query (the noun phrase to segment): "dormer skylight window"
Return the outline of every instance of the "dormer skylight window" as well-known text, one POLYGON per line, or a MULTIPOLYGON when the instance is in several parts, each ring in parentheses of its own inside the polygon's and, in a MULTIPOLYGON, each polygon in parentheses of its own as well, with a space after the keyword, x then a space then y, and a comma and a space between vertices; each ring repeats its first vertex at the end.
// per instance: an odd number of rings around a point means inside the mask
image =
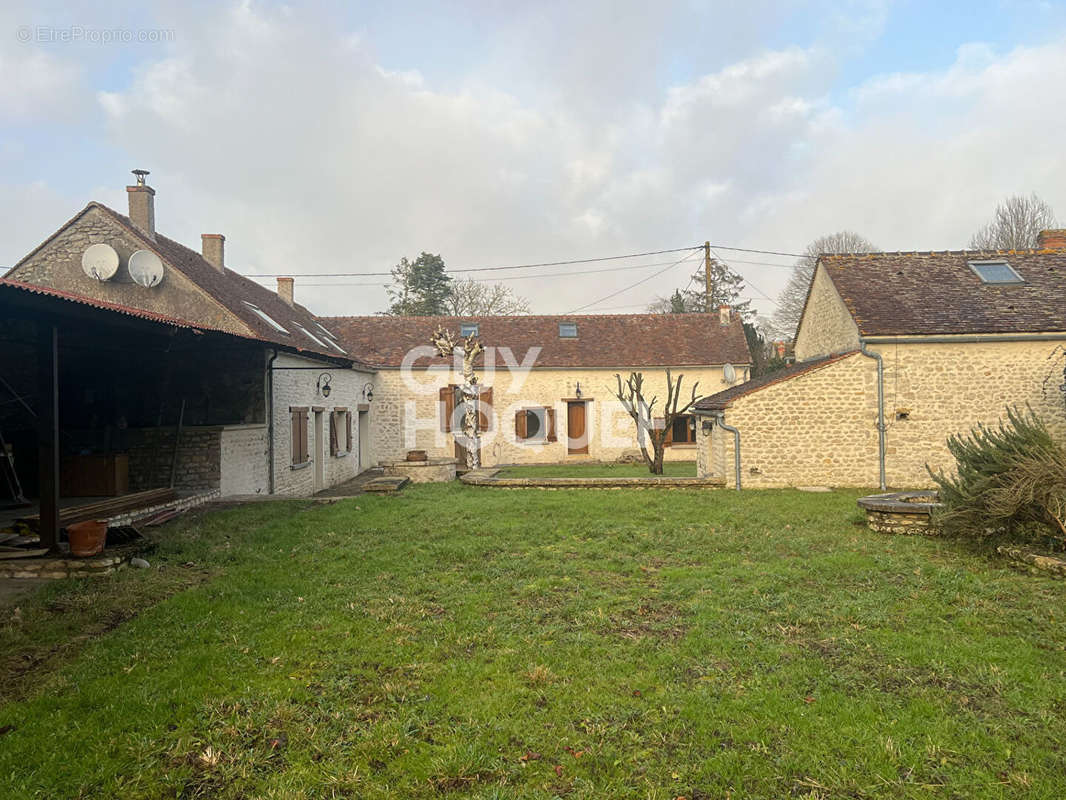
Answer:
POLYGON ((479 336, 479 323, 460 323, 460 336, 464 338, 472 336, 479 336))
POLYGON ((321 347, 325 349, 329 346, 325 342, 311 333, 305 328, 299 325, 295 325, 299 330, 310 339, 321 347))
POLYGON ((247 301, 243 301, 245 305, 251 309, 257 316, 277 332, 287 335, 289 335, 289 331, 262 310, 257 306, 247 301))
POLYGON ((969 267, 985 284, 1021 284, 1026 281, 1004 260, 988 261, 969 261, 969 267))
POLYGON ((558 326, 559 333, 559 337, 565 339, 574 339, 578 338, 578 331, 576 323, 564 323, 560 322, 558 326))
POLYGON ((331 341, 336 338, 333 333, 332 333, 318 322, 315 322, 315 325, 319 330, 323 334, 331 340, 331 341))

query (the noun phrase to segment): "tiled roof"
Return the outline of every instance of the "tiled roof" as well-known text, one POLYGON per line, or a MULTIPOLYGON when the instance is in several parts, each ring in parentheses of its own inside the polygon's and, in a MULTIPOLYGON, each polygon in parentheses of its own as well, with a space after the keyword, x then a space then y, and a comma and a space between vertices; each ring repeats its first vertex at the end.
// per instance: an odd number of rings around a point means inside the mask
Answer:
MULTIPOLYGON (((535 367, 572 368, 576 367, 603 368, 749 364, 751 360, 741 321, 735 314, 730 325, 720 325, 718 314, 679 314, 457 317, 405 317, 397 316, 327 317, 322 321, 339 335, 343 346, 374 366, 399 367, 410 349, 430 345, 430 338, 440 325, 459 334, 460 323, 478 323, 480 340, 487 347, 495 347, 495 366, 507 366, 498 348, 508 348, 519 363, 533 346, 541 348, 535 367), (576 323, 578 338, 560 338, 559 323, 576 323)), ((441 359, 419 359, 418 366, 446 363, 441 359)))
POLYGON ((1025 250, 1017 251, 970 251, 850 254, 821 256, 819 262, 826 270, 864 336, 1043 332, 1066 331, 1066 250, 1025 250), (986 284, 969 268, 969 261, 1004 260, 1025 280, 1020 284, 986 284))
POLYGON ((775 372, 752 379, 701 399, 694 407, 696 411, 720 411, 726 409, 734 400, 762 389, 785 381, 855 355, 858 350, 845 353, 795 363, 775 372))
MULTIPOLYGON (((146 237, 127 217, 100 203, 92 202, 86 208, 99 208, 131 233, 145 248, 153 251, 168 264, 182 273, 217 301, 249 328, 256 339, 280 345, 288 350, 311 355, 326 356, 334 360, 358 361, 351 356, 330 347, 328 341, 316 326, 317 318, 301 305, 288 306, 276 293, 229 269, 219 271, 199 253, 157 232, 154 241, 146 237), (276 331, 247 305, 245 301, 254 304, 288 331, 288 335, 276 331), (295 326, 300 325, 325 344, 319 345, 295 326)), ((185 320, 190 327, 201 328, 199 322, 185 320)))
POLYGON ((192 323, 181 319, 145 310, 88 297, 61 290, 4 278, 0 278, 0 288, 9 288, 34 294, 56 298, 74 303, 185 329, 216 331, 236 336, 237 335, 211 326, 192 323))

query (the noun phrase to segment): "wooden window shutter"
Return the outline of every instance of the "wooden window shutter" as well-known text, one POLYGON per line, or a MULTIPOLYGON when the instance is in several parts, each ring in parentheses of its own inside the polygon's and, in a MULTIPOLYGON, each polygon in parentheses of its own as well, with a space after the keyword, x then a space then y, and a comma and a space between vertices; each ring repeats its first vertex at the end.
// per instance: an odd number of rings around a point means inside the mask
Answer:
POLYGON ((481 387, 478 399, 478 421, 479 431, 490 431, 492 428, 492 423, 494 416, 492 402, 493 392, 492 387, 481 387))
POLYGON ((330 455, 336 457, 339 452, 339 448, 337 424, 338 411, 330 412, 329 419, 330 455))
POLYGON ((353 448, 352 416, 350 411, 345 413, 346 429, 346 451, 350 453, 353 448))
POLYGON ((663 430, 665 434, 664 439, 664 446, 668 447, 672 445, 672 428, 665 426, 665 417, 656 417, 653 423, 653 427, 657 430, 663 430))
POLYGON ((545 411, 547 430, 547 441, 552 442, 557 441, 556 426, 556 412, 554 407, 547 407, 545 411))
POLYGON ((304 408, 290 408, 291 418, 291 445, 292 465, 299 465, 305 463, 308 459, 308 434, 307 430, 308 410, 304 408))
POLYGON ((526 426, 527 412, 524 410, 518 410, 515 414, 515 434, 517 440, 525 440, 527 437, 527 424, 526 426))
POLYGON ((439 401, 441 417, 441 431, 446 432, 451 432, 451 424, 455 406, 455 387, 451 385, 440 388, 439 395, 439 401))

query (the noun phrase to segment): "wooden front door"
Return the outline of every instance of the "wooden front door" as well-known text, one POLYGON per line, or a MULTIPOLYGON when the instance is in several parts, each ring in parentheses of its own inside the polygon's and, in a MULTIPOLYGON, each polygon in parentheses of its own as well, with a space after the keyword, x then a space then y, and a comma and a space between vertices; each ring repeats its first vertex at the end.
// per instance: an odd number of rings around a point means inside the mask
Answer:
POLYGON ((582 401, 574 402, 567 402, 567 418, 568 454, 588 454, 589 450, 586 420, 586 403, 582 401))

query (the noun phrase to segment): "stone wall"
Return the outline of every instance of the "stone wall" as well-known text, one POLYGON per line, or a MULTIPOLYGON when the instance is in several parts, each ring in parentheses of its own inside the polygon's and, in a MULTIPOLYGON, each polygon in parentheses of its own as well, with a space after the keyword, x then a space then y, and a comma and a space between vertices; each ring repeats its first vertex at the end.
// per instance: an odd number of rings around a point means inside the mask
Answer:
MULTIPOLYGON (((363 387, 374 380, 373 373, 337 367, 322 362, 287 354, 280 354, 273 364, 274 408, 274 459, 275 493, 302 496, 311 495, 315 489, 316 458, 321 460, 323 478, 322 489, 344 482, 360 473, 358 407, 363 402, 363 387), (307 442, 311 464, 296 468, 292 463, 292 425, 290 411, 291 407, 321 408, 321 440, 316 439, 316 416, 313 410, 307 414, 307 442), (352 453, 344 452, 344 426, 338 430, 342 452, 336 456, 330 455, 328 414, 338 408, 347 408, 352 415, 352 453), (323 396, 317 383, 323 372, 331 376, 329 398, 323 396)), ((372 416, 377 410, 376 397, 370 412, 372 416)))
MULTIPOLYGON (((884 378, 886 433, 886 476, 889 487, 914 488, 934 486, 925 465, 950 472, 954 463, 945 445, 950 434, 967 432, 977 424, 995 425, 1003 418, 1006 405, 1031 406, 1060 437, 1066 437, 1066 414, 1057 386, 1062 382, 1061 363, 1055 356, 1062 344, 1051 341, 880 345, 870 347, 884 358, 884 378)), ((726 412, 726 421, 742 431, 742 470, 745 487, 822 485, 869 487, 878 485, 877 387, 875 361, 858 354, 736 399, 726 412)), ((698 431, 702 450, 698 473, 732 477, 733 437, 716 426, 711 436, 698 431)))
POLYGON ((851 315, 824 268, 819 264, 815 273, 805 313, 798 328, 795 344, 795 354, 798 361, 805 361, 828 355, 848 352, 859 348, 859 331, 851 315))
MULTIPOLYGON (((215 489, 219 487, 221 475, 221 440, 223 428, 219 426, 183 428, 181 435, 175 477, 175 488, 183 490, 215 489)), ((170 473, 174 450, 176 430, 172 427, 132 429, 128 430, 130 490, 136 492, 170 485, 170 473)))
POLYGON ((138 239, 99 208, 91 207, 39 248, 17 265, 8 277, 15 280, 72 292, 85 296, 180 318, 241 335, 253 335, 248 328, 213 298, 175 269, 167 268, 163 283, 151 288, 145 288, 134 282, 128 273, 128 261, 130 254, 145 247, 138 239), (117 274, 109 280, 101 282, 84 274, 81 265, 82 255, 88 245, 105 242, 117 251, 120 262, 117 274))
MULTIPOLYGON (((488 431, 483 433, 482 460, 485 466, 500 464, 562 462, 570 458, 612 461, 636 449, 635 426, 612 393, 616 372, 627 378, 632 368, 576 370, 536 369, 523 373, 500 370, 479 376, 483 384, 493 388, 494 418, 488 431), (520 408, 548 407, 555 408, 557 441, 521 442, 515 435, 515 414, 520 408), (589 433, 588 456, 567 456, 567 406, 565 400, 575 398, 579 382, 586 405, 586 420, 589 433)), ((461 375, 445 370, 423 370, 410 372, 406 380, 399 369, 382 369, 376 374, 372 408, 373 452, 379 461, 403 460, 408 450, 422 449, 432 458, 455 456, 453 435, 441 431, 440 387, 463 382, 461 375)), ((722 379, 722 367, 673 368, 673 375, 684 374, 682 396, 689 397, 694 380, 700 382, 699 395, 711 394, 730 386, 722 379)), ((665 368, 642 369, 646 382, 646 396, 658 395, 657 409, 661 409, 665 392, 665 368)), ((696 460, 696 444, 667 447, 667 460, 696 460)))

